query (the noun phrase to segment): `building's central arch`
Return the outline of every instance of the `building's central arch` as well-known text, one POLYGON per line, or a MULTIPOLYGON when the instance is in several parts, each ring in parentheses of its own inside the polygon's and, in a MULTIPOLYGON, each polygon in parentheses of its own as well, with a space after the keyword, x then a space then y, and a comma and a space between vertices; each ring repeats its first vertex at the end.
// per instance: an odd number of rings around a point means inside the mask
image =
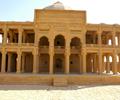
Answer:
POLYGON ((57 35, 54 40, 54 46, 55 50, 54 59, 54 73, 58 73, 56 74, 60 73, 64 73, 65 67, 64 69, 65 66, 64 61, 65 59, 64 54, 65 44, 65 40, 64 36, 60 35, 57 35))
POLYGON ((64 56, 64 54, 55 54, 54 57, 54 73, 59 74, 60 73, 61 74, 62 73, 63 75, 65 67, 64 65, 65 65, 64 59, 65 61, 64 56))

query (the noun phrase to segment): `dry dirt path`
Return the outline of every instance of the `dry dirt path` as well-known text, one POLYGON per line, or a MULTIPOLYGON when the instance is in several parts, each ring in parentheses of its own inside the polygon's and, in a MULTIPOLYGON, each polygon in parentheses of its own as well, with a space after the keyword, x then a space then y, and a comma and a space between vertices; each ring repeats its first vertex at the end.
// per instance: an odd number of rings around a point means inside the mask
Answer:
POLYGON ((76 86, 60 87, 44 86, 34 85, 0 85, 0 100, 120 100, 120 85, 99 85, 101 86, 95 85, 80 86, 76 86))

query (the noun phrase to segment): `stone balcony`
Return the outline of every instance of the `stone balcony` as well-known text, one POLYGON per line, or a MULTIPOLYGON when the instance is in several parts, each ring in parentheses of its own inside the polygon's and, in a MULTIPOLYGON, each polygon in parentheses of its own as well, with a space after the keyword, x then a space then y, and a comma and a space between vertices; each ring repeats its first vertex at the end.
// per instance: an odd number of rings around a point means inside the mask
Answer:
POLYGON ((86 44, 86 47, 99 47, 99 44, 86 44))
POLYGON ((113 48, 113 45, 110 45, 102 44, 102 48, 113 48))
POLYGON ((22 46, 34 46, 34 43, 22 43, 22 46))
POLYGON ((80 47, 78 46, 73 46, 70 48, 70 52, 73 54, 77 54, 80 53, 80 47))
POLYGON ((40 46, 39 49, 40 53, 49 53, 49 46, 40 46))
POLYGON ((65 47, 63 46, 55 46, 54 48, 54 52, 59 54, 64 53, 65 53, 65 47))

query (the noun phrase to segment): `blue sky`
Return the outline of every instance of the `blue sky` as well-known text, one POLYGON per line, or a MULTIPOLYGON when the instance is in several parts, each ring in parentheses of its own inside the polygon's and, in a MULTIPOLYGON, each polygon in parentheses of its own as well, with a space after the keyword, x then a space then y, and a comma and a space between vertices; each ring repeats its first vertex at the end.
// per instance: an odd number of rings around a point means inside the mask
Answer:
MULTIPOLYGON (((101 23, 116 24, 116 23, 120 24, 120 0, 59 0, 65 4, 65 5, 69 6, 74 9, 79 10, 86 10, 87 12, 87 22, 90 23, 101 23)), ((34 9, 37 9, 42 8, 51 4, 57 1, 59 1, 58 0, 0 0, 0 21, 33 21, 34 15, 34 9)))

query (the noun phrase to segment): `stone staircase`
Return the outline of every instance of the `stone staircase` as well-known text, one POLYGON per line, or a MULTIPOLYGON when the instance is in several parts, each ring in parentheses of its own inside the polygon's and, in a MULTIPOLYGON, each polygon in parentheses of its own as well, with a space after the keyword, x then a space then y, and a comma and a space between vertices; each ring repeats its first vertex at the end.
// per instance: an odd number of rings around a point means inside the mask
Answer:
POLYGON ((66 78, 62 77, 57 77, 53 78, 53 86, 67 86, 68 84, 68 80, 66 78))

